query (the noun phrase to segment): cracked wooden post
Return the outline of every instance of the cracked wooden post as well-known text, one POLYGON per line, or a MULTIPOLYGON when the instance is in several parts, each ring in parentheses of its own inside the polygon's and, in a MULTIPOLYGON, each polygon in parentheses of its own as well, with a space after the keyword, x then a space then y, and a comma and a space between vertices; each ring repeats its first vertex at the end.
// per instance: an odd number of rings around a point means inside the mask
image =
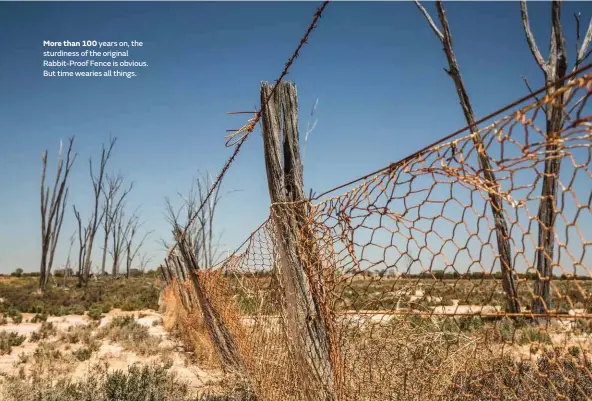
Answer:
POLYGON ((273 85, 261 82, 261 91, 263 138, 268 185, 272 207, 271 213, 274 225, 278 258, 276 265, 276 270, 283 292, 282 309, 288 340, 294 354, 294 364, 303 376, 304 386, 309 388, 305 399, 318 400, 337 400, 334 367, 336 345, 333 341, 332 317, 327 314, 328 308, 320 290, 321 285, 314 265, 318 265, 318 258, 314 255, 316 246, 310 228, 306 226, 307 211, 308 207, 303 185, 302 167, 299 150, 298 125, 298 111, 296 85, 289 82, 281 82, 273 96, 267 101, 273 89, 273 85), (283 127, 283 144, 281 139, 283 127))

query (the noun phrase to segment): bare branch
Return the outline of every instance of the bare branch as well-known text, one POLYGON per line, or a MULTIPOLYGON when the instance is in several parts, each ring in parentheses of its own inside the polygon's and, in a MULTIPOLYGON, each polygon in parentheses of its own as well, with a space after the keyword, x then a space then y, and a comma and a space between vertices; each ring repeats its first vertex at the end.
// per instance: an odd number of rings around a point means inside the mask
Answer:
POLYGON ((109 251, 113 258, 112 271, 112 275, 115 279, 119 272, 119 268, 125 247, 125 241, 132 226, 134 216, 127 220, 125 218, 125 212, 122 207, 113 217, 113 226, 111 234, 112 242, 112 247, 109 251))
POLYGON ((522 23, 523 27, 530 50, 537 63, 543 72, 547 73, 547 66, 538 48, 530 27, 530 25, 527 8, 526 0, 521 0, 520 4, 521 10, 521 15, 522 23))
POLYGON ((442 43, 444 42, 444 36, 440 31, 431 17, 425 8, 416 0, 414 0, 414 2, 426 19, 430 26, 433 31, 442 43))
POLYGON ((86 257, 86 250, 88 238, 88 225, 83 225, 81 216, 75 205, 73 206, 74 213, 77 221, 77 228, 79 244, 78 259, 78 276, 83 274, 84 261, 86 257))
POLYGON ((581 46, 577 52, 577 58, 574 67, 573 71, 577 70, 583 61, 585 61, 590 54, 590 51, 588 51, 588 48, 592 39, 592 16, 591 18, 584 39, 581 46))
POLYGON ((126 241, 126 274, 129 279, 132 266, 133 262, 137 256, 138 253, 141 249, 146 239, 153 231, 146 232, 137 245, 133 245, 136 234, 138 230, 144 223, 140 223, 139 219, 136 215, 132 220, 130 229, 126 241))
POLYGON ((149 263, 154 259, 154 256, 147 257, 149 256, 145 253, 143 253, 140 257, 140 271, 143 273, 145 273, 146 268, 149 263))
MULTIPOLYGON (((526 86, 530 93, 533 93, 533 91, 531 87, 528 82, 527 78, 524 76, 522 76, 522 78, 526 86)), ((536 96, 534 97, 537 102, 541 101, 536 96)))

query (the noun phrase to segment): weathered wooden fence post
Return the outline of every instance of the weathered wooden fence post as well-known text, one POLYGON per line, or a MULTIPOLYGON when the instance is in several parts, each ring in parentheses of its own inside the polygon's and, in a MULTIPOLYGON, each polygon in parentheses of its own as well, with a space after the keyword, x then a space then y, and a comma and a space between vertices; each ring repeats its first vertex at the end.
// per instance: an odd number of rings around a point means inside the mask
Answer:
POLYGON ((274 86, 262 81, 261 91, 263 138, 268 185, 272 206, 272 218, 274 223, 277 251, 279 259, 276 263, 276 271, 283 290, 282 310, 287 333, 294 353, 294 363, 303 375, 303 388, 310 388, 307 399, 330 400, 337 400, 334 359, 336 346, 334 342, 331 317, 327 316, 327 305, 320 293, 321 281, 315 280, 317 273, 312 271, 310 255, 315 253, 316 247, 312 233, 306 222, 308 207, 303 185, 303 173, 299 150, 298 121, 298 110, 296 86, 290 82, 280 82, 273 96, 269 98, 274 86), (283 144, 281 139, 283 127, 283 144))

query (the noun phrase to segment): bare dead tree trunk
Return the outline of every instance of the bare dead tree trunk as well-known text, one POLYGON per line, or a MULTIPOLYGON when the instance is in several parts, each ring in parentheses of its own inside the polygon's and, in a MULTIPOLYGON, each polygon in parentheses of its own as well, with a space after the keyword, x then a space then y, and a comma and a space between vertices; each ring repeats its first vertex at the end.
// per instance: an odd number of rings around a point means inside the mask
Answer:
POLYGON ((66 155, 65 168, 62 156, 62 144, 60 143, 56 176, 50 198, 50 187, 45 185, 46 172, 47 168, 47 151, 45 151, 42 157, 41 200, 41 243, 42 247, 40 267, 40 274, 39 291, 42 292, 45 290, 52 268, 54 256, 62 226, 68 195, 67 180, 71 169, 75 161, 76 155, 72 156, 72 150, 74 139, 72 136, 69 140, 68 149, 66 155))
POLYGON ((67 282, 67 278, 71 269, 71 252, 76 239, 76 232, 75 232, 70 236, 69 241, 70 244, 67 258, 64 270, 64 286, 65 288, 67 282))
POLYGON ((148 265, 154 258, 154 256, 150 256, 150 257, 145 253, 143 253, 140 257, 140 271, 144 274, 148 265))
POLYGON ((112 247, 110 251, 113 260, 112 271, 112 277, 116 278, 119 272, 119 267, 125 252, 126 239, 132 227, 133 222, 135 218, 134 214, 130 219, 126 220, 124 209, 120 208, 116 214, 111 217, 113 218, 112 225, 112 247))
POLYGON ((436 2, 437 9, 442 31, 439 30, 427 11, 419 2, 415 0, 415 3, 425 17, 433 31, 443 44, 449 67, 446 71, 454 82, 461 106, 466 120, 471 127, 471 131, 474 135, 473 140, 477 149, 479 166, 482 171, 487 187, 492 189, 488 192, 492 213, 494 218, 497 242, 502 274, 502 284, 506 297, 507 308, 510 313, 518 313, 522 310, 517 296, 516 277, 513 267, 509 231, 505 216, 502 198, 498 193, 499 187, 481 137, 478 133, 472 106, 462 78, 453 48, 451 35, 447 18, 441 1, 436 2))
POLYGON ((299 153, 298 124, 298 110, 296 88, 293 83, 281 82, 272 98, 266 103, 274 87, 266 83, 261 84, 263 135, 264 149, 269 191, 272 204, 272 217, 274 221, 279 258, 277 266, 284 297, 282 304, 289 341, 293 344, 296 360, 309 387, 308 399, 337 400, 335 356, 335 340, 332 336, 332 319, 328 318, 323 299, 318 292, 319 286, 310 281, 315 272, 307 271, 310 267, 303 259, 303 253, 308 253, 308 247, 314 246, 315 237, 300 238, 299 233, 306 232, 305 221, 307 216, 306 201, 303 185, 302 166, 299 153), (282 130, 283 121, 283 166, 282 163, 282 145, 280 141, 282 130))
POLYGON ((98 175, 96 178, 93 172, 92 159, 89 159, 89 166, 91 179, 93 184, 94 206, 93 213, 89 224, 88 239, 82 276, 80 278, 82 284, 86 284, 90 275, 92 260, 92 253, 94 241, 99 225, 103 215, 99 216, 99 208, 101 195, 103 191, 105 169, 113 148, 116 142, 116 138, 111 138, 108 149, 103 145, 98 175))
MULTIPOLYGON (((219 259, 220 255, 218 244, 214 242, 214 231, 213 226, 216 208, 221 198, 220 189, 219 185, 207 202, 207 206, 203 207, 199 213, 197 218, 199 223, 194 234, 196 240, 194 244, 196 251, 196 255, 198 263, 207 268, 215 266, 219 259)), ((213 184, 209 173, 206 171, 201 177, 196 180, 197 184, 197 197, 200 205, 205 203, 208 190, 213 184)), ((196 205, 192 205, 194 210, 196 205)))
POLYGON ((88 225, 83 225, 81 215, 77 210, 75 204, 73 207, 74 213, 77 221, 78 229, 77 228, 78 236, 78 241, 79 245, 78 254, 78 274, 79 286, 81 283, 81 276, 83 275, 84 263, 86 255, 86 248, 88 240, 88 225))
MULTIPOLYGON (((541 191, 541 197, 537 217, 539 229, 536 257, 537 278, 534 291, 536 297, 532 309, 534 314, 544 314, 551 308, 552 304, 550 285, 553 273, 554 253, 555 242, 554 235, 558 183, 562 152, 560 145, 560 135, 565 123, 569 116, 565 109, 566 105, 572 98, 575 92, 568 91, 555 97, 554 101, 545 106, 546 128, 546 145, 543 181, 541 191)), ((553 1, 551 7, 551 32, 549 58, 546 62, 540 53, 531 29, 525 0, 521 0, 521 17, 524 31, 529 48, 537 64, 543 72, 546 86, 558 81, 555 85, 547 88, 547 95, 552 96, 557 91, 577 78, 573 77, 568 83, 564 81, 567 71, 567 63, 566 46, 560 19, 561 1, 553 1)), ((591 18, 584 40, 577 50, 573 71, 575 71, 590 54, 587 50, 592 38, 592 20, 591 18)), ((579 43, 579 16, 576 15, 577 27, 577 40, 579 43)))
POLYGON ((123 183, 123 175, 111 176, 107 175, 106 180, 107 186, 106 191, 103 187, 103 194, 105 199, 103 209, 103 219, 104 239, 101 269, 101 273, 103 276, 106 272, 106 257, 108 252, 108 244, 111 233, 113 229, 113 225, 117 223, 117 218, 127 196, 131 191, 133 187, 133 182, 120 194, 119 192, 123 183))
POLYGON ((144 235, 136 245, 134 241, 138 230, 142 224, 137 217, 134 217, 130 224, 130 229, 127 236, 125 240, 126 256, 126 277, 129 278, 133 262, 136 258, 144 243, 146 239, 152 232, 148 232, 144 234, 144 235))

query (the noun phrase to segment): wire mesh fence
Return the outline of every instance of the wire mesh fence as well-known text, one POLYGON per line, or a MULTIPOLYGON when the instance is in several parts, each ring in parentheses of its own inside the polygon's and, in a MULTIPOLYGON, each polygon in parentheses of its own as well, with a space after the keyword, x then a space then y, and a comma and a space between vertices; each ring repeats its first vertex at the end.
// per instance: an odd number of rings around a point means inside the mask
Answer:
POLYGON ((577 78, 553 94, 533 102, 470 134, 417 153, 342 192, 319 199, 272 204, 269 218, 224 265, 205 271, 198 269, 183 241, 162 270, 165 280, 187 310, 200 310, 223 366, 240 375, 259 399, 320 400, 434 400, 486 399, 583 400, 592 398, 592 280, 591 264, 592 218, 591 132, 592 116, 588 103, 592 87, 592 74, 577 78), (560 104, 567 120, 560 132, 549 133, 545 125, 548 107, 560 104), (571 102, 561 105, 557 100, 569 90, 571 102), (550 173, 549 162, 561 166, 550 173), (192 285, 173 284, 184 280, 192 285))

